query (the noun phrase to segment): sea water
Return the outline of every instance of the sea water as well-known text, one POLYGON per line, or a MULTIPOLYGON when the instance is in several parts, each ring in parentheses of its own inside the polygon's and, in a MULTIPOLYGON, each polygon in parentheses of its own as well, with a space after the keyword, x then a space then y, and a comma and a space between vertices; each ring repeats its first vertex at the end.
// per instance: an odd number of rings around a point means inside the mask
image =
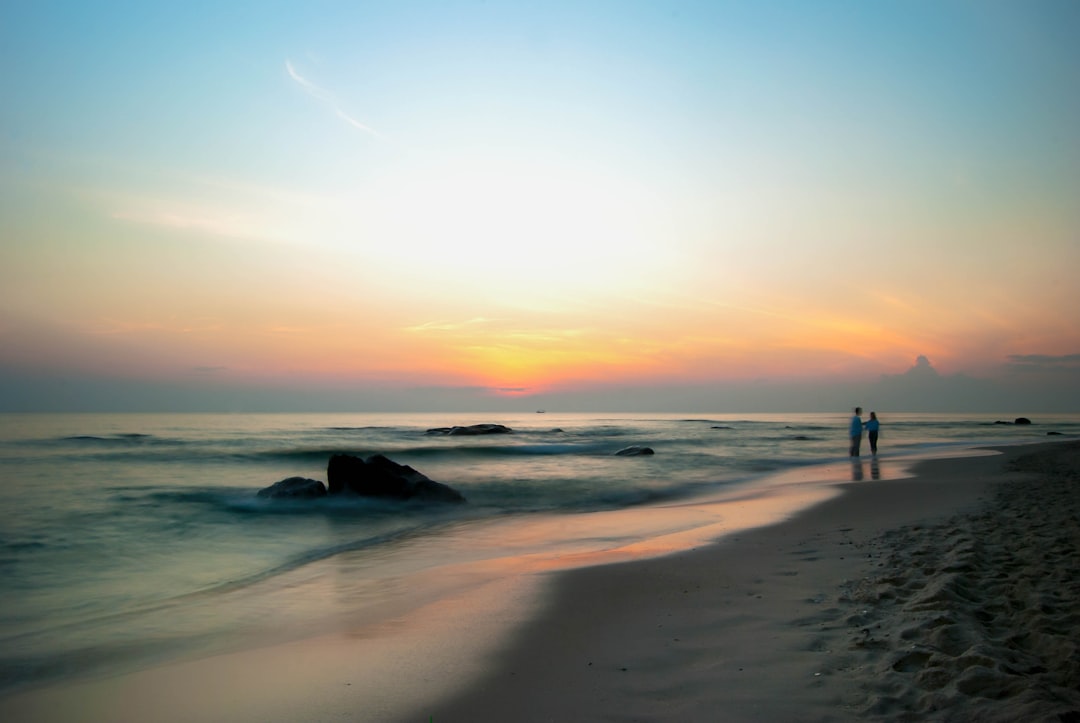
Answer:
MULTIPOLYGON (((620 547, 672 529, 652 527, 590 529, 589 525, 545 525, 543 535, 507 534, 538 518, 571 520, 599 511, 641 508, 736 490, 750 495, 778 472, 847 460, 847 414, 733 415, 610 414, 606 415, 533 413, 517 415, 375 414, 187 415, 0 414, 0 694, 65 679, 125 670, 168 660, 237 649, 276 638, 306 635, 391 614, 411 592, 400 589, 424 571, 452 570, 463 562, 535 553, 581 552, 620 547), (335 453, 386 455, 464 493, 465 505, 423 504, 338 497, 307 500, 274 500, 257 497, 257 490, 290 476, 325 480, 328 458, 335 453), (495 422, 514 430, 509 435, 455 436, 428 433, 433 428, 495 422), (654 455, 625 457, 615 454, 628 446, 648 446, 654 455)), ((1039 416, 1031 426, 995 424, 1011 415, 895 415, 882 417, 881 459, 899 460, 982 445, 1036 442, 1080 435, 1080 415, 1039 416)))

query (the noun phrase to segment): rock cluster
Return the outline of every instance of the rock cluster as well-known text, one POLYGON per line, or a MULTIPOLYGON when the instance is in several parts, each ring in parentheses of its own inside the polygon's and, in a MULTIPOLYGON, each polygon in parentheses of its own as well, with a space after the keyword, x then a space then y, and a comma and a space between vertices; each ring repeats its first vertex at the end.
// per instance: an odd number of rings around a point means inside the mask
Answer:
POLYGON ((654 451, 653 448, 640 446, 631 446, 619 450, 614 454, 617 456, 640 456, 653 455, 654 451))
POLYGON ((466 426, 457 426, 428 429, 425 433, 433 435, 439 434, 450 436, 464 436, 494 434, 504 434, 513 433, 512 429, 500 424, 485 423, 466 426))
POLYGON ((270 486, 258 491, 257 496, 273 498, 308 498, 323 497, 327 495, 327 489, 322 481, 297 476, 284 479, 270 486))
POLYGON ((351 455, 340 454, 331 456, 328 467, 328 494, 352 493, 363 496, 408 500, 413 499, 450 502, 465 502, 464 496, 447 485, 434 481, 407 465, 401 465, 382 455, 372 455, 365 460, 351 455))
POLYGON ((327 484, 317 480, 300 477, 289 477, 257 492, 258 497, 281 499, 314 498, 338 495, 355 495, 374 498, 444 502, 465 502, 465 496, 447 485, 434 481, 409 466, 399 464, 382 455, 374 455, 365 459, 347 454, 336 454, 330 458, 327 470, 327 484))

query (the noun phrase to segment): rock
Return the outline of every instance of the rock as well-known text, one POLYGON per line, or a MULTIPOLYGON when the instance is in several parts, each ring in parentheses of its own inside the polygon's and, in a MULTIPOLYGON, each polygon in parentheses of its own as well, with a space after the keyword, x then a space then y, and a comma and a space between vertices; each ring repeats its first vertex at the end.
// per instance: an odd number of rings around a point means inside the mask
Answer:
POLYGON ((792 440, 801 441, 808 441, 811 439, 809 436, 801 435, 796 435, 791 437, 792 440))
POLYGON ((270 486, 258 491, 257 496, 277 499, 286 498, 314 498, 327 496, 327 489, 322 481, 297 476, 284 479, 270 486))
POLYGON ((728 430, 733 429, 732 427, 728 426, 713 426, 710 428, 714 429, 723 430, 728 430))
POLYGON ((441 434, 451 436, 482 435, 487 434, 502 434, 513 433, 513 430, 503 425, 487 423, 489 424, 478 424, 466 426, 459 426, 428 429, 426 434, 441 434))
POLYGON ((631 446, 620 450, 615 453, 616 456, 637 456, 652 455, 654 454, 654 450, 648 447, 635 446, 631 446))
POLYGON ((1014 420, 1014 424, 1019 425, 1029 425, 1032 423, 1030 419, 1025 417, 1019 417, 1014 420))
POLYGON ((346 493, 364 496, 405 500, 417 500, 451 502, 465 502, 464 496, 447 485, 434 481, 409 466, 396 463, 382 455, 373 455, 366 460, 350 455, 339 454, 331 457, 328 464, 328 493, 332 495, 346 493))
POLYGON ((1061 436, 1062 434, 1061 432, 1053 431, 1049 431, 1048 433, 1047 431, 1047 436, 1061 436))

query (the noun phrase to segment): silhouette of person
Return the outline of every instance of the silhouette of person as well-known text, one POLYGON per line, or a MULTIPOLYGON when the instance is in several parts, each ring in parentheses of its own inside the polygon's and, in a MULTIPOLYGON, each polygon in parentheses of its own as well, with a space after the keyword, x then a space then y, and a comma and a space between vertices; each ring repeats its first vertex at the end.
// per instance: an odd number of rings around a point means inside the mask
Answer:
POLYGON ((865 424, 869 443, 872 454, 877 455, 877 444, 880 424, 875 412, 870 412, 870 418, 865 424))
POLYGON ((856 457, 860 455, 860 451, 863 427, 861 416, 862 411, 861 407, 855 407, 853 416, 851 419, 849 429, 850 443, 849 456, 856 457))

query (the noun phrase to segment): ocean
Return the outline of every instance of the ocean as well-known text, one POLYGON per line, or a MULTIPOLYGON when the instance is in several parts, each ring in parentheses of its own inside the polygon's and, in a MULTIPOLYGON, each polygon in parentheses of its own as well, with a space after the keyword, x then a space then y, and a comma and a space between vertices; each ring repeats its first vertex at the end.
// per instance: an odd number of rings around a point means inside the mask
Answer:
MULTIPOLYGON (((448 572, 429 595, 446 594, 453 569, 464 562, 534 554, 571 555, 615 548, 671 531, 671 516, 658 516, 656 525, 604 526, 550 524, 604 511, 654 507, 707 496, 760 493, 781 473, 827 465, 847 465, 847 414, 725 415, 527 413, 518 415, 378 414, 0 414, 0 695, 55 682, 97 676, 323 632, 392 614, 403 599, 401 591, 434 570, 448 572), (406 503, 341 497, 290 501, 259 498, 256 491, 288 476, 326 480, 327 459, 334 454, 385 455, 465 494, 466 505, 406 503), (457 437, 427 433, 429 429, 478 423, 504 424, 513 434, 457 437), (628 446, 649 446, 656 454, 627 457, 614 454, 628 446), (543 534, 528 534, 531 521, 542 519, 543 534)), ((1033 425, 994 424, 1014 415, 897 415, 883 415, 879 461, 891 465, 979 446, 1039 442, 1080 436, 1080 415, 1033 415, 1033 425)), ((870 482, 877 472, 864 443, 864 457, 851 473, 870 482)))

